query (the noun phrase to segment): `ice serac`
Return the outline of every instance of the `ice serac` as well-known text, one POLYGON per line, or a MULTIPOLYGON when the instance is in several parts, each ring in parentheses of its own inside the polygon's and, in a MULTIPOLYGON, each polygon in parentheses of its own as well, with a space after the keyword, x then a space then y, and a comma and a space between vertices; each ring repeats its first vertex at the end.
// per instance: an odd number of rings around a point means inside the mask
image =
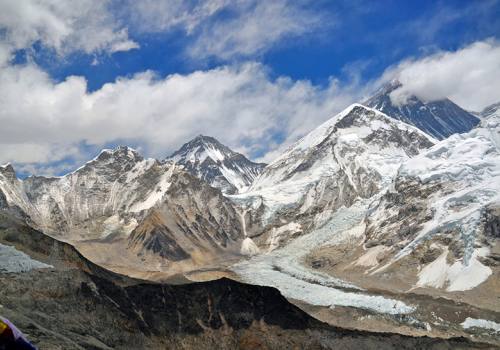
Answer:
POLYGON ((435 140, 415 127, 393 119, 378 111, 359 104, 354 104, 323 124, 293 145, 277 159, 268 165, 246 193, 231 197, 236 201, 264 207, 262 218, 264 224, 276 225, 294 221, 299 222, 306 228, 314 221, 328 220, 328 214, 343 206, 349 207, 358 199, 371 197, 387 186, 401 164, 409 158, 418 155, 421 150, 431 147, 435 140))
POLYGON ((466 134, 454 135, 408 161, 400 168, 392 186, 367 218, 366 246, 371 247, 381 245, 388 247, 390 252, 374 273, 390 270, 394 265, 409 266, 408 261, 419 261, 421 266, 416 286, 442 288, 451 291, 469 290, 485 282, 494 271, 498 271, 498 241, 500 237, 500 113, 493 112, 483 119, 479 126, 466 134))
POLYGON ((47 177, 33 176, 23 180, 17 179, 11 165, 0 167, 0 207, 17 208, 23 212, 32 226, 52 236, 75 245, 81 252, 94 261, 102 265, 140 270, 170 268, 171 264, 180 261, 187 267, 191 268, 201 261, 206 262, 213 257, 224 257, 233 252, 238 255, 243 236, 240 223, 232 204, 220 191, 201 181, 171 161, 160 162, 154 159, 145 159, 131 148, 121 146, 113 150, 104 150, 95 158, 73 172, 61 177, 47 177))
POLYGON ((453 134, 468 132, 479 123, 479 118, 466 111, 448 99, 427 102, 422 100, 415 96, 409 96, 404 104, 399 105, 395 104, 391 98, 391 93, 402 86, 399 81, 394 80, 381 87, 373 96, 363 103, 366 106, 379 110, 393 118, 415 126, 430 135, 440 140, 448 137, 453 134))
POLYGON ((177 151, 171 155, 168 159, 182 165, 190 173, 214 187, 219 189, 226 194, 232 194, 244 191, 248 188, 253 181, 261 172, 265 165, 261 163, 255 163, 249 160, 242 154, 235 152, 212 137, 200 135, 189 142, 185 144, 177 151))

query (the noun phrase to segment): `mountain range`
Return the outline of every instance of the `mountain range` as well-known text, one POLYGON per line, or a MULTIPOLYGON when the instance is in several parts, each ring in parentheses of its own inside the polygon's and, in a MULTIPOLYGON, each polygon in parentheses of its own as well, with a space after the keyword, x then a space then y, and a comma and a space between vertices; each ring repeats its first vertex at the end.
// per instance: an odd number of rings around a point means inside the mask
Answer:
MULTIPOLYGON (((211 137, 199 135, 164 160, 145 158, 126 145, 104 151, 75 171, 60 177, 31 176, 20 180, 11 164, 0 167, 0 213, 6 218, 2 222, 20 222, 23 230, 42 232, 56 242, 69 243, 91 264, 131 278, 172 283, 209 280, 223 276, 252 284, 272 286, 311 313, 334 325, 353 322, 352 327, 364 330, 395 331, 409 335, 470 336, 498 345, 494 335, 500 311, 496 298, 500 273, 500 103, 491 106, 475 116, 448 100, 425 102, 412 95, 404 105, 394 105, 390 95, 401 83, 391 81, 363 104, 353 104, 300 139, 269 164, 255 163, 211 137), (337 311, 340 307, 348 316, 342 318, 337 311), (449 301, 436 303, 437 296, 449 301)), ((103 293, 108 293, 104 284, 95 282, 103 293)), ((2 224, 2 230, 14 230, 10 224, 2 224)), ((42 264, 51 264, 43 255, 42 264)))

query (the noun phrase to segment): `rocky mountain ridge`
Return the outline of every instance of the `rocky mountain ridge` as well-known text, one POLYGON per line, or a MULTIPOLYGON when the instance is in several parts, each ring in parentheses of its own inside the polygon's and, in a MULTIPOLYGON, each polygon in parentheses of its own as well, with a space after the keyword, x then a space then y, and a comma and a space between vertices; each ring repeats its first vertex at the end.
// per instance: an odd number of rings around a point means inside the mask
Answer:
MULTIPOLYGON (((73 172, 61 177, 32 177, 19 181, 11 164, 0 168, 0 210, 16 216, 43 232, 72 244, 86 257, 101 266, 126 275, 152 280, 186 276, 200 280, 226 275, 277 287, 293 299, 309 303, 313 300, 322 306, 349 307, 404 318, 404 326, 424 327, 440 320, 431 314, 426 322, 413 319, 416 308, 391 296, 415 289, 438 296, 461 292, 466 303, 481 299, 476 308, 491 308, 494 302, 483 293, 494 288, 499 271, 498 260, 499 129, 498 108, 487 109, 480 125, 467 134, 455 135, 440 142, 415 127, 390 117, 375 109, 355 103, 305 136, 265 168, 251 173, 254 179, 249 188, 238 194, 221 170, 227 157, 205 136, 185 145, 172 159, 164 161, 144 158, 128 147, 102 151, 97 157, 73 172), (370 288, 388 291, 390 298, 370 294, 370 288), (335 301, 303 292, 309 289, 321 294, 335 296, 335 301), (393 304, 406 306, 401 313, 393 304)), ((494 311, 477 315, 495 316, 494 311)))
POLYGON ((394 102, 392 95, 396 90, 402 86, 400 81, 394 80, 383 86, 371 97, 362 104, 381 111, 391 117, 417 127, 428 134, 440 140, 444 139, 455 133, 461 133, 468 132, 479 123, 479 119, 472 114, 466 111, 448 99, 427 102, 422 100, 415 96, 408 96, 405 103, 399 104, 394 102))
POLYGON ((162 269, 172 268, 172 263, 195 265, 200 261, 223 258, 233 254, 239 254, 240 245, 243 238, 240 221, 233 204, 217 190, 187 172, 173 162, 161 162, 154 159, 145 159, 129 147, 119 147, 114 150, 104 150, 97 157, 66 176, 50 178, 35 176, 22 180, 17 179, 12 166, 0 167, 0 192, 9 206, 18 208, 26 214, 30 223, 35 227, 52 236, 77 246, 90 258, 99 263, 140 269, 145 261, 162 269))
POLYGON ((417 155, 421 150, 431 147, 436 140, 414 127, 393 119, 376 110, 357 104, 353 104, 294 144, 277 159, 266 167, 247 192, 229 197, 241 205, 253 209, 249 212, 260 215, 261 226, 274 226, 268 231, 267 244, 274 247, 277 241, 286 240, 289 234, 323 224, 333 212, 343 205, 348 207, 358 200, 372 197, 388 185, 402 162, 417 155), (284 228, 274 228, 280 225, 284 228))

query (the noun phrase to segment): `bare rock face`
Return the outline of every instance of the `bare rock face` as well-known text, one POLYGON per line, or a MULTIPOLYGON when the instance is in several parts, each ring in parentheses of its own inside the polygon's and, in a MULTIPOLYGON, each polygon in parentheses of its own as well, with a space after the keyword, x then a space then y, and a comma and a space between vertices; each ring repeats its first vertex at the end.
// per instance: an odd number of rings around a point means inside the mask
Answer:
POLYGON ((168 200, 163 202, 150 211, 132 232, 128 239, 130 248, 138 252, 151 251, 158 254, 167 259, 177 261, 189 258, 193 252, 199 257, 203 254, 208 260, 212 257, 223 258, 226 253, 237 254, 243 236, 241 223, 231 202, 223 196, 221 192, 209 186, 200 180, 185 172, 173 173, 171 180, 172 184, 166 193, 168 200))
POLYGON ((500 239, 500 206, 492 206, 486 208, 484 215, 484 232, 485 236, 491 238, 496 239, 500 239))
POLYGON ((8 203, 5 195, 0 189, 0 209, 4 209, 8 208, 8 203))

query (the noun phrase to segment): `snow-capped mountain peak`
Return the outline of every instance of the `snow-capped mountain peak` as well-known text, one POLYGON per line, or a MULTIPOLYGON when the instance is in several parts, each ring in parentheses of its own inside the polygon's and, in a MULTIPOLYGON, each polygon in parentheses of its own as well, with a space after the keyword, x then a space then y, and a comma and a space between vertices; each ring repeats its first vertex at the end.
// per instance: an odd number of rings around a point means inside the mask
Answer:
POLYGON ((177 162, 184 162, 182 161, 193 163, 202 162, 209 158, 216 162, 224 160, 231 157, 234 152, 214 138, 209 136, 205 136, 200 134, 192 140, 183 145, 180 149, 173 154, 170 158, 177 162))
POLYGON ((212 137, 200 135, 183 145, 179 150, 175 152, 167 159, 183 166, 189 172, 199 178, 207 182, 212 186, 218 188, 223 192, 229 194, 244 191, 252 183, 255 178, 264 168, 265 164, 256 163, 252 162, 240 153, 235 152, 212 137))
POLYGON ((398 80, 394 80, 382 86, 382 87, 370 98, 362 104, 379 110, 393 118, 415 126, 432 136, 440 140, 456 133, 463 133, 469 131, 479 123, 479 119, 470 113, 466 111, 448 99, 444 99, 430 102, 422 100, 415 96, 408 96, 405 103, 400 105, 395 104, 391 96, 402 85, 398 80))
POLYGON ((104 163, 136 163, 144 160, 144 158, 134 149, 127 146, 119 146, 114 149, 105 149, 100 152, 98 156, 86 164, 87 165, 91 164, 104 163))
POLYGON ((423 149, 431 147, 434 143, 434 139, 415 127, 393 119, 378 111, 359 104, 353 104, 305 136, 294 144, 277 159, 266 167, 247 192, 233 197, 238 201, 254 206, 261 202, 263 206, 263 222, 271 224, 277 221, 284 222, 286 216, 292 218, 301 215, 301 226, 308 227, 317 213, 334 211, 343 206, 348 207, 361 198, 370 198, 390 184, 400 165, 409 158, 415 156, 423 149))
MULTIPOLYGON (((350 106, 312 131, 290 147, 277 159, 267 166, 263 174, 256 180, 251 189, 256 189, 268 186, 269 178, 265 177, 275 169, 280 168, 285 172, 279 178, 272 177, 280 183, 284 178, 290 178, 300 173, 305 173, 317 156, 323 150, 331 146, 343 146, 350 147, 357 157, 364 153, 370 154, 377 151, 374 146, 387 153, 390 147, 394 147, 393 156, 399 155, 405 158, 418 154, 421 149, 432 146, 437 141, 415 127, 391 118, 377 110, 355 103, 350 106), (405 133, 408 137, 401 137, 399 133, 405 133), (300 159, 304 161, 295 162, 300 159)), ((347 154, 334 154, 333 157, 336 162, 347 154)), ((382 166, 379 170, 383 172, 389 168, 382 166)), ((394 166, 389 167, 399 166, 398 162, 394 161, 394 166)), ((317 164, 323 166, 329 162, 317 164)))

